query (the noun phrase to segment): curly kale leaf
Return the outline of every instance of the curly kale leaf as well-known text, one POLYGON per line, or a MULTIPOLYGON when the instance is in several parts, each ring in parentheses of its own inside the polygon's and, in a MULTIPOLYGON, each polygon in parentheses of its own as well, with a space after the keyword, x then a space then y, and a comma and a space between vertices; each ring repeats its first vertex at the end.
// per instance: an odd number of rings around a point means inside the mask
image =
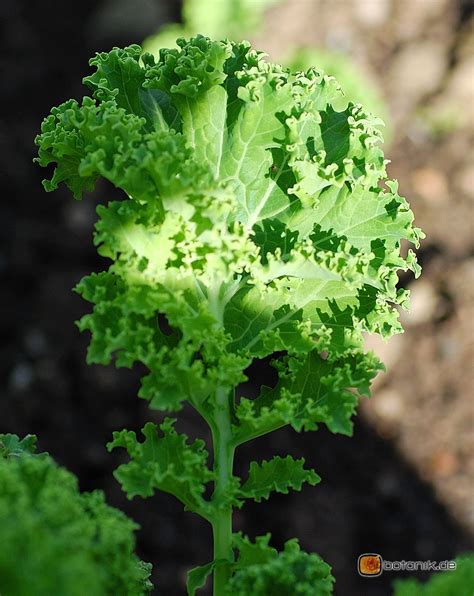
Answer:
POLYGON ((234 567, 234 572, 228 584, 226 594, 236 596, 246 596, 251 593, 257 596, 266 596, 270 594, 277 594, 283 596, 300 595, 311 596, 316 595, 323 596, 332 594, 334 579, 332 575, 330 566, 314 553, 308 554, 301 550, 296 539, 291 540, 286 543, 283 551, 279 553, 274 548, 269 546, 270 535, 258 537, 254 543, 240 534, 235 534, 233 543, 240 554, 234 567))
POLYGON ((37 445, 36 447, 37 440, 37 436, 29 434, 21 439, 15 434, 0 434, 0 457, 5 459, 29 456, 41 457, 45 457, 49 454, 43 452, 39 454, 36 453, 37 445))
POLYGON ((114 432, 113 441, 108 444, 108 449, 111 450, 116 447, 124 447, 132 459, 128 464, 121 464, 114 474, 130 498, 138 495, 144 497, 151 496, 157 488, 172 494, 182 501, 187 510, 197 512, 206 518, 208 505, 203 496, 206 483, 213 479, 213 474, 206 465, 208 455, 202 440, 196 440, 191 444, 187 444, 187 437, 176 432, 173 425, 175 420, 167 418, 160 426, 161 434, 154 423, 147 423, 142 431, 145 438, 143 443, 138 442, 135 433, 131 431, 114 432))
POLYGON ((284 458, 277 456, 269 461, 264 461, 260 463, 255 462, 251 462, 248 477, 239 491, 239 496, 246 498, 252 498, 259 503, 263 499, 268 499, 271 492, 274 491, 287 494, 290 488, 294 490, 301 490, 303 484, 307 483, 314 486, 322 479, 312 470, 304 469, 305 458, 297 460, 288 455, 284 458))
POLYGON ((0 535, 6 548, 0 549, 0 593, 5 594, 21 594, 25 596, 48 596, 54 594, 106 596, 110 594, 137 595, 149 593, 151 586, 149 580, 151 566, 140 561, 134 553, 135 543, 134 533, 138 526, 119 511, 107 505, 102 492, 82 493, 78 492, 77 479, 70 472, 56 465, 49 456, 31 457, 28 451, 33 443, 30 435, 14 443, 7 440, 15 435, 2 435, 3 444, 9 443, 10 456, 0 459, 0 535), (20 455, 18 445, 27 450, 20 455))
POLYGON ((385 337, 401 332, 397 307, 407 307, 408 292, 397 288, 399 271, 420 272, 413 250, 402 251, 402 241, 417 246, 423 233, 413 225, 413 214, 394 181, 387 180, 379 119, 346 99, 335 79, 313 68, 296 74, 271 63, 247 44, 198 37, 178 41, 178 48, 161 50, 157 60, 134 46, 98 54, 90 63, 96 70, 84 80, 93 96, 56 107, 45 120, 37 140, 40 165, 55 164, 54 176, 44 184, 49 191, 63 181, 78 198, 102 177, 123 191, 126 197, 99 208, 95 242, 101 255, 113 260, 108 272, 86 278, 77 289, 94 307, 79 325, 92 334, 89 361, 127 366, 142 362, 149 371, 139 392, 157 409, 176 412, 187 399, 207 418, 215 414, 214 394, 222 388, 230 392, 247 378, 243 372, 253 360, 283 351, 289 356, 278 385, 251 403, 244 399, 235 409, 236 433, 242 440, 288 423, 299 430, 315 428, 322 421, 334 432, 350 433, 356 397, 351 388, 367 395, 367 384, 380 367, 371 356, 364 356, 364 333, 378 333, 385 337), (169 325, 168 334, 162 331, 163 320, 169 325))
POLYGON ((280 380, 274 388, 263 387, 259 396, 255 399, 242 398, 236 410, 238 422, 235 435, 237 444, 268 433, 287 424, 291 425, 296 431, 317 429, 319 423, 324 423, 331 432, 352 435, 352 425, 351 418, 355 411, 359 396, 370 396, 370 383, 382 366, 372 354, 363 354, 355 352, 333 361, 321 357, 315 350, 302 357, 289 357, 275 364, 279 372, 280 380))

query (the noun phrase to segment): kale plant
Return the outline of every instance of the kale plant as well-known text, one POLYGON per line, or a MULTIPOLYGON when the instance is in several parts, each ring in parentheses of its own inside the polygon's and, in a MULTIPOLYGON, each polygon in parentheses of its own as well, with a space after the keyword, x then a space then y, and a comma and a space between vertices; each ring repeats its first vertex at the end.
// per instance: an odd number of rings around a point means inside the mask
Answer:
POLYGON ((79 493, 75 476, 59 466, 46 454, 36 454, 36 437, 28 435, 21 440, 15 435, 0 435, 0 535, 1 539, 0 558, 0 593, 4 596, 90 596, 138 596, 148 594, 152 586, 148 580, 151 566, 140 561, 134 553, 135 543, 134 531, 139 527, 119 511, 107 505, 102 492, 79 493))
POLYGON ((394 581, 394 596, 472 596, 474 585, 474 553, 465 553, 456 558, 456 569, 443 571, 434 573, 426 583, 422 583, 415 579, 411 578, 394 581))
POLYGON ((350 435, 358 397, 369 394, 370 383, 382 366, 373 353, 364 353, 364 332, 389 336, 400 331, 397 306, 407 306, 408 291, 397 289, 398 270, 420 273, 413 250, 401 251, 402 239, 417 246, 421 234, 405 199, 398 195, 396 182, 387 179, 378 121, 361 106, 348 102, 336 81, 314 68, 296 74, 270 62, 247 44, 198 37, 178 40, 178 49, 162 49, 157 60, 136 45, 99 54, 90 61, 96 70, 84 80, 93 97, 68 101, 50 112, 37 139, 40 165, 56 164, 52 178, 44 183, 47 191, 64 182, 78 200, 103 177, 118 188, 117 199, 99 207, 94 241, 100 254, 113 262, 107 271, 85 277, 76 289, 94 308, 78 325, 92 334, 87 361, 129 368, 139 362, 147 368, 139 393, 155 411, 178 412, 186 401, 200 414, 212 432, 213 463, 210 467, 204 440, 190 441, 175 429, 175 418, 144 425, 142 441, 131 431, 116 432, 108 448, 123 447, 131 457, 115 474, 128 496, 149 497, 158 489, 175 495, 186 507, 212 524, 215 554, 210 562, 189 572, 188 589, 190 595, 214 572, 214 595, 239 594, 244 585, 252 586, 253 594, 298 594, 331 593, 330 568, 315 555, 306 555, 292 540, 279 555, 264 536, 252 541, 232 531, 232 511, 249 499, 266 500, 272 491, 286 492, 321 479, 290 456, 252 463, 244 480, 232 475, 236 447, 287 425, 298 431, 312 431, 322 424, 335 433, 350 435), (274 387, 263 386, 255 400, 236 393, 253 361, 274 356, 279 379, 274 387))

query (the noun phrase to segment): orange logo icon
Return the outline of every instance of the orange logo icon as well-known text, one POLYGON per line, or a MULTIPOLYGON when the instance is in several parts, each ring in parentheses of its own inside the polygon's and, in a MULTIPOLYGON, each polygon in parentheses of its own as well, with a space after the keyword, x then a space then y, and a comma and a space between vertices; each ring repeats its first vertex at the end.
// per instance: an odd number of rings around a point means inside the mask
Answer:
POLYGON ((358 571, 361 576, 368 577, 376 577, 381 575, 382 571, 382 557, 378 554, 370 553, 366 553, 359 556, 358 561, 358 571))

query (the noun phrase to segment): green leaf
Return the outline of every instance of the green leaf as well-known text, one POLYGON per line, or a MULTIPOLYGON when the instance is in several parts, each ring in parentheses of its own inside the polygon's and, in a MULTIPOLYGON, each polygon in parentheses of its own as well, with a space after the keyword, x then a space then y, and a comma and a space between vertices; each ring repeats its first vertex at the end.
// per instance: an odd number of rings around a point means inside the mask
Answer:
POLYGON ((221 84, 225 81, 224 62, 232 55, 232 45, 227 42, 212 42, 199 34, 191 44, 179 39, 178 43, 183 51, 167 50, 166 59, 161 59, 148 70, 145 86, 149 89, 157 89, 172 96, 183 122, 183 133, 192 147, 197 161, 206 162, 218 176, 226 137, 227 94, 221 84))
POLYGON ((213 561, 205 565, 196 567, 188 571, 187 578, 187 590, 188 596, 195 596, 196 590, 204 586, 209 575, 213 572, 214 566, 214 561, 213 561))
POLYGON ((298 431, 305 430, 315 430, 319 423, 324 423, 331 432, 352 435, 351 418, 355 411, 359 396, 370 396, 370 382, 383 367, 377 359, 371 354, 354 353, 333 361, 323 359, 317 352, 312 352, 305 357, 290 357, 278 365, 280 380, 274 389, 263 387, 260 395, 254 400, 242 398, 236 412, 239 423, 235 429, 235 442, 238 444, 267 433, 288 424, 298 431))
POLYGON ((269 545, 271 534, 269 533, 263 536, 256 537, 255 542, 253 542, 246 536, 245 537, 241 532, 233 534, 233 546, 238 552, 238 559, 234 566, 235 569, 244 569, 248 566, 265 564, 275 558, 278 554, 277 550, 269 545))
POLYGON ((225 41, 212 41, 208 38, 201 35, 197 35, 190 40, 178 39, 177 43, 180 49, 167 49, 160 53, 159 58, 156 64, 147 58, 147 62, 150 67, 146 73, 147 81, 146 88, 156 88, 172 95, 192 99, 225 81, 224 64, 227 58, 231 55, 232 47, 230 43, 225 41))
POLYGON ((88 86, 93 92, 93 97, 101 101, 113 100, 120 107, 147 120, 146 130, 161 130, 168 131, 170 127, 180 131, 180 121, 178 113, 167 95, 157 90, 143 89, 147 70, 140 65, 141 47, 136 44, 123 49, 115 48, 109 52, 101 52, 89 61, 90 65, 96 67, 95 73, 83 79, 84 84, 88 86))
POLYGON ((0 534, 4 548, 0 548, 0 591, 4 594, 31 596, 48 596, 52 594, 66 594, 70 596, 116 594, 127 596, 141 596, 150 592, 152 586, 149 580, 152 566, 139 560, 135 553, 135 532, 138 526, 122 512, 107 505, 103 492, 79 493, 77 478, 65 469, 60 467, 45 453, 39 457, 29 454, 34 445, 30 435, 21 441, 13 435, 3 435, 2 439, 11 451, 11 457, 0 457, 0 534))
POLYGON ((159 434, 157 424, 147 423, 142 430, 145 439, 143 443, 138 442, 135 433, 131 431, 114 432, 113 439, 107 446, 109 451, 119 446, 126 449, 131 459, 129 463, 119 466, 114 474, 129 498, 136 496, 147 497, 152 496, 155 490, 159 489, 174 495, 184 503, 186 509, 207 517, 208 506, 203 497, 206 484, 214 478, 213 473, 207 469, 208 454, 203 440, 196 440, 188 445, 186 435, 178 434, 173 427, 175 420, 167 418, 159 427, 161 432, 159 434))
POLYGON ((197 590, 205 586, 207 578, 213 573, 214 569, 220 565, 229 564, 228 561, 221 559, 217 559, 205 565, 196 567, 188 571, 187 576, 187 590, 188 596, 195 596, 197 590))
POLYGON ((278 187, 278 182, 284 171, 286 160, 281 163, 273 177, 269 175, 273 164, 271 149, 278 147, 284 137, 284 124, 280 121, 279 114, 289 111, 292 103, 291 88, 287 81, 287 75, 280 67, 265 68, 263 62, 255 60, 253 68, 259 69, 258 78, 251 75, 249 71, 243 71, 240 80, 246 84, 239 87, 238 97, 242 105, 229 134, 229 138, 222 162, 222 175, 226 183, 230 184, 236 195, 239 205, 238 218, 252 228, 255 223, 268 217, 273 217, 286 209, 289 204, 288 196, 278 187))
POLYGON ((321 481, 320 477, 312 470, 308 470, 304 468, 305 459, 303 458, 296 460, 289 455, 284 458, 277 456, 269 461, 264 461, 260 463, 255 462, 251 462, 248 478, 242 486, 239 492, 239 496, 246 498, 252 498, 258 502, 264 499, 268 499, 271 492, 274 491, 287 494, 290 488, 294 490, 301 490, 303 483, 307 483, 313 486, 321 481))
POLYGON ((205 565, 196 567, 188 571, 187 576, 187 590, 188 596, 195 596, 197 590, 205 586, 207 579, 214 571, 217 567, 231 564, 226 559, 217 559, 205 565))
POLYGON ((139 395, 151 401, 152 407, 170 411, 180 410, 182 401, 191 394, 197 398, 207 395, 208 391, 200 373, 201 367, 197 361, 192 367, 188 365, 194 351, 194 347, 184 342, 180 342, 180 349, 171 349, 177 346, 178 338, 176 332, 166 335, 157 323, 160 310, 157 309, 170 299, 167 294, 143 284, 127 285, 119 276, 108 273, 92 275, 83 279, 76 289, 86 299, 96 304, 92 313, 83 317, 79 323, 80 330, 88 330, 93 334, 88 353, 88 362, 110 364, 114 353, 116 365, 130 367, 138 360, 148 367, 150 373, 142 379, 142 386, 139 395))
POLYGON ((36 455, 36 448, 37 439, 36 435, 27 434, 21 440, 17 434, 0 434, 0 457, 5 459, 29 456, 42 457, 49 455, 45 452, 36 455))
POLYGON ((227 107, 227 95, 224 88, 220 86, 214 86, 205 93, 198 96, 195 100, 186 99, 177 101, 183 120, 183 132, 189 141, 194 150, 196 159, 201 160, 211 166, 215 176, 219 175, 227 133, 226 125, 227 107))
POLYGON ((85 80, 95 97, 63 104, 48 116, 37 139, 40 165, 57 165, 47 189, 51 190, 64 181, 78 198, 102 176, 124 192, 125 198, 100 207, 94 240, 101 255, 113 260, 108 272, 84 278, 77 290, 95 306, 80 322, 80 328, 92 332, 88 361, 130 367, 139 361, 148 369, 139 393, 156 409, 178 411, 187 399, 209 422, 216 413, 216 389, 230 392, 247 378, 244 371, 254 359, 284 351, 278 385, 263 389, 257 400, 242 399, 234 410, 235 443, 256 437, 289 423, 297 430, 313 430, 322 422, 333 432, 350 433, 358 395, 366 395, 380 364, 370 355, 363 355, 364 333, 378 333, 385 337, 401 331, 397 307, 407 305, 408 292, 397 289, 399 271, 420 272, 413 252, 401 253, 402 240, 418 246, 422 233, 413 226, 413 214, 393 181, 387 180, 379 119, 347 100, 336 81, 313 68, 294 74, 279 66, 267 63, 262 53, 252 50, 246 42, 214 41, 199 35, 188 40, 179 39, 177 48, 162 50, 156 60, 136 46, 97 55, 90 63, 96 70, 85 80))
POLYGON ((161 126, 150 132, 146 119, 119 107, 114 98, 101 104, 86 96, 81 105, 72 100, 55 108, 42 124, 41 133, 36 139, 39 149, 38 163, 43 166, 57 162, 53 178, 45 183, 46 190, 54 190, 61 181, 66 183, 76 198, 80 198, 84 190, 92 190, 97 179, 103 177, 122 189, 136 200, 152 202, 156 205, 157 197, 175 193, 184 188, 195 188, 209 183, 209 176, 203 164, 195 160, 181 133, 165 129, 161 126), (175 177, 179 170, 181 176, 175 177))
POLYGON ((116 367, 131 367, 136 362, 141 362, 150 371, 142 380, 139 396, 149 400, 151 408, 167 411, 178 411, 186 399, 199 409, 217 386, 232 386, 247 379, 242 372, 249 364, 248 359, 225 351, 227 339, 217 328, 210 338, 207 330, 215 326, 215 319, 195 301, 192 294, 183 291, 178 284, 165 286, 134 283, 130 279, 126 281, 119 275, 106 272, 85 277, 76 289, 85 299, 95 304, 93 311, 78 322, 80 330, 90 330, 92 337, 88 352, 88 363, 108 364, 114 360, 116 367), (159 317, 165 315, 169 329, 166 334, 160 327, 159 317), (200 358, 195 358, 196 351, 200 351, 200 358))
POLYGON ((234 596, 246 596, 250 594, 257 596, 267 596, 271 594, 278 594, 284 596, 295 594, 310 596, 323 596, 332 594, 334 579, 331 573, 331 568, 317 555, 313 553, 309 554, 301 550, 296 539, 291 540, 286 543, 283 551, 279 553, 268 545, 270 536, 259 537, 254 544, 241 535, 236 535, 234 542, 240 552, 239 557, 234 567, 234 573, 229 582, 226 589, 226 594, 234 596))
MULTIPOLYGON (((101 175, 126 192, 130 199, 101 208, 95 239, 101 254, 116 260, 111 270, 127 284, 147 284, 173 297, 182 316, 178 328, 189 335, 188 326, 206 328, 212 315, 230 351, 243 358, 263 357, 277 350, 299 355, 313 350, 328 351, 332 357, 363 347, 363 332, 378 332, 386 337, 401 331, 396 305, 406 303, 407 293, 397 291, 397 270, 420 272, 412 251, 403 259, 399 247, 403 238, 417 245, 421 232, 413 227, 413 215, 393 182, 387 181, 381 148, 380 121, 359 107, 348 103, 335 80, 313 69, 293 76, 244 44, 217 42, 198 36, 188 41, 180 40, 177 49, 163 50, 156 61, 149 55, 140 60, 138 46, 99 54, 91 62, 97 71, 85 79, 97 101, 86 98, 81 106, 72 101, 51 112, 37 141, 42 165, 58 162, 49 189, 65 180, 77 197, 101 175), (148 110, 155 93, 159 99, 152 111, 148 110)), ((103 341, 103 353, 110 355, 115 347, 103 341)), ((196 355, 204 346, 195 344, 196 355)), ((213 374, 219 369, 208 362, 213 374)), ((154 403, 166 405, 161 397, 154 403)))
POLYGON ((385 121, 384 140, 389 140, 391 127, 389 122, 387 135, 387 127, 388 107, 381 94, 381 89, 368 77, 366 72, 362 69, 353 58, 344 52, 332 49, 308 48, 298 47, 293 50, 290 55, 286 57, 285 62, 293 71, 304 71, 317 65, 318 70, 322 70, 328 75, 334 78, 341 86, 347 99, 355 104, 362 104, 365 108, 385 121))

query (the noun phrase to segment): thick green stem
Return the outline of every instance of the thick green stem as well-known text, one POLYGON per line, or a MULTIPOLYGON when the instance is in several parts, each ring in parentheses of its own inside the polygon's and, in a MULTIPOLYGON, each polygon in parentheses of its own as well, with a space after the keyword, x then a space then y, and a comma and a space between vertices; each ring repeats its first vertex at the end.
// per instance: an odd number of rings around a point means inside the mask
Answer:
MULTIPOLYGON (((232 507, 225 505, 225 495, 232 478, 234 453, 235 449, 232 442, 230 399, 228 392, 219 389, 216 393, 216 418, 212 430, 214 454, 214 468, 216 475, 215 488, 213 496, 213 500, 216 505, 216 512, 213 522, 214 550, 214 560, 221 560, 232 561, 233 557, 232 548, 232 507)), ((216 565, 214 573, 214 596, 222 596, 230 576, 229 565, 216 565)))

